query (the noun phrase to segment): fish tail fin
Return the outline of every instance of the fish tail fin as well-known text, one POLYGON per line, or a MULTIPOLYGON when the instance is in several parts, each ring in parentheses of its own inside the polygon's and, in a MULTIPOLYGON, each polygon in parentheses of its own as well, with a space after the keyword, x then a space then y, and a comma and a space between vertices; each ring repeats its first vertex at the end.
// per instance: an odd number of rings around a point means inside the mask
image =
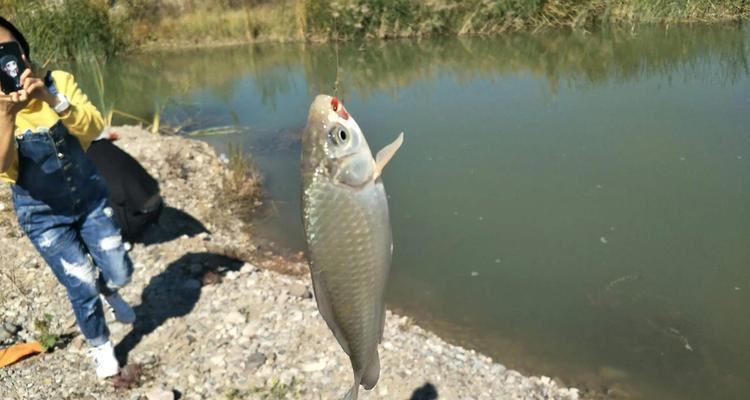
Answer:
POLYGON ((345 395, 343 400, 358 400, 359 382, 355 382, 351 389, 345 395))
POLYGON ((362 379, 362 383, 363 387, 367 390, 371 390, 377 383, 379 379, 380 371, 379 354, 376 348, 373 358, 368 366, 365 370, 362 379))

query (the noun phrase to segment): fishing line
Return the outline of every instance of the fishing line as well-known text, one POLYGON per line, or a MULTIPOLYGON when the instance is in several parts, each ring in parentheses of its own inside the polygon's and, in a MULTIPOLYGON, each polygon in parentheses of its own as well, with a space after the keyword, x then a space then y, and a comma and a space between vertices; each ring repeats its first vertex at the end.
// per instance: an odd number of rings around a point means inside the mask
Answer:
POLYGON ((333 90, 334 96, 338 98, 340 72, 339 57, 339 41, 337 25, 337 19, 334 19, 334 27, 335 55, 336 63, 335 78, 333 90))

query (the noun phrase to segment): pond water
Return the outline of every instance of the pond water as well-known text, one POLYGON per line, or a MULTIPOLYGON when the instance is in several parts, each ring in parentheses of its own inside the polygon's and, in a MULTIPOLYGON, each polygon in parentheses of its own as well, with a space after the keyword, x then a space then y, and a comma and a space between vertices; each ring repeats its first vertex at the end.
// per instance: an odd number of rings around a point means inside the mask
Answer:
MULTIPOLYGON (((239 129, 237 134, 201 137, 223 152, 230 141, 242 145, 266 175, 267 206, 255 229, 286 247, 300 251, 304 246, 299 213, 299 136, 313 95, 333 90, 338 52, 342 97, 376 151, 404 130, 406 142, 385 171, 396 248, 387 303, 452 341, 485 352, 506 365, 530 373, 557 376, 570 384, 608 394, 611 398, 747 399, 750 383, 750 27, 737 25, 657 28, 589 33, 513 34, 498 37, 351 43, 338 46, 291 44, 146 54, 112 60, 104 67, 106 103, 149 121, 158 111, 162 124, 184 125, 186 130, 229 125, 239 129)), ((74 66, 90 95, 98 98, 87 64, 74 66)))

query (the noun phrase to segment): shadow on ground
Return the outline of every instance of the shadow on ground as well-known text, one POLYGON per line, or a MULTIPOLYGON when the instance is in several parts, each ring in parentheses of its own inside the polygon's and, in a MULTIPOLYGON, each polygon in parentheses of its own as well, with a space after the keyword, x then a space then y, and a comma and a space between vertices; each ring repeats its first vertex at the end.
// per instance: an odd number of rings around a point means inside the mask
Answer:
POLYGON ((172 263, 161 273, 153 277, 145 288, 141 296, 141 303, 134 308, 137 318, 131 331, 116 347, 115 351, 118 359, 122 365, 126 365, 129 353, 140 343, 144 336, 148 335, 171 318, 181 317, 191 312, 199 299, 203 285, 217 283, 227 271, 239 270, 244 263, 214 253, 187 253, 172 263))
POLYGON ((431 383, 427 382, 421 387, 415 390, 409 400, 433 400, 438 399, 438 395, 437 388, 431 383))
POLYGON ((147 246, 172 241, 184 235, 192 237, 202 233, 210 233, 203 224, 189 214, 175 208, 169 207, 165 207, 156 223, 152 225, 142 234, 133 240, 134 243, 141 243, 147 246))

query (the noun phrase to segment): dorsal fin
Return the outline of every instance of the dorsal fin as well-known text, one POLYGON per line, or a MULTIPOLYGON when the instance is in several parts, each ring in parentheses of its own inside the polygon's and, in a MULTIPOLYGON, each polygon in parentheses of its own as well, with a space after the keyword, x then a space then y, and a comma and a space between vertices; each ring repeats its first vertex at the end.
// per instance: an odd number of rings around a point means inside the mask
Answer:
POLYGON ((401 132, 397 138, 391 143, 382 148, 377 154, 375 158, 375 169, 373 177, 373 180, 377 180, 380 176, 385 166, 390 160, 403 143, 403 132, 401 132))

